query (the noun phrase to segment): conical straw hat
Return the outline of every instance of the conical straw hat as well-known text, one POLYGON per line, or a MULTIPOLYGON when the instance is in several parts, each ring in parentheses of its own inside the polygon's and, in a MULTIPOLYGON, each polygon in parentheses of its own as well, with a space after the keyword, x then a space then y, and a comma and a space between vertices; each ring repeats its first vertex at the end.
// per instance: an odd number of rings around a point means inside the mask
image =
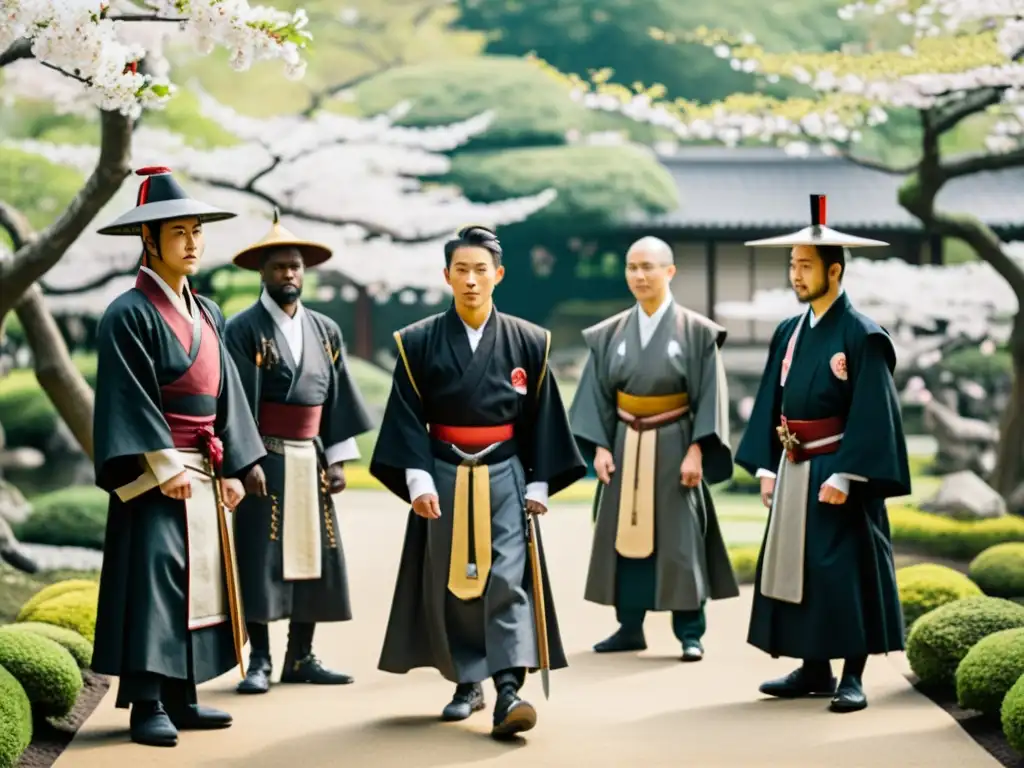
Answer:
POLYGON ((885 246, 889 244, 883 241, 859 237, 841 232, 826 226, 826 195, 811 195, 811 225, 794 233, 746 242, 746 246, 779 247, 791 247, 799 245, 833 245, 849 248, 885 246))
POLYGON ((305 268, 312 268, 330 259, 332 255, 331 249, 324 245, 300 239, 293 234, 280 224, 280 215, 279 211, 275 206, 273 223, 269 233, 256 243, 244 249, 234 256, 233 263, 241 268, 254 271, 259 271, 261 258, 265 251, 271 248, 288 247, 295 247, 301 252, 305 268))

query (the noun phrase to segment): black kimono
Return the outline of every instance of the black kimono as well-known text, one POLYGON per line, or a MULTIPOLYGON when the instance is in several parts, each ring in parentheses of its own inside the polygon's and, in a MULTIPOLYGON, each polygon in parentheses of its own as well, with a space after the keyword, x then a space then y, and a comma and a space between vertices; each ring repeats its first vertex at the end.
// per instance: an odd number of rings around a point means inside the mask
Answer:
POLYGON ((885 499, 910 493, 910 475, 897 393, 891 376, 896 362, 891 340, 881 327, 854 309, 844 292, 813 326, 809 313, 784 320, 772 338, 766 368, 747 428, 736 454, 736 462, 753 474, 778 474, 767 530, 757 566, 754 599, 748 641, 771 655, 813 660, 852 658, 898 650, 904 648, 904 627, 895 578, 892 548, 885 499), (842 506, 818 502, 819 491, 825 481, 841 489, 848 484, 848 497, 842 506))
POLYGON ((262 462, 268 494, 265 498, 249 494, 242 502, 236 528, 240 580, 247 621, 265 623, 285 618, 304 623, 346 621, 352 618, 345 558, 338 529, 337 515, 325 476, 331 448, 371 429, 370 416, 349 371, 340 329, 330 318, 304 307, 296 322, 302 322, 302 353, 297 366, 284 335, 261 300, 229 320, 225 334, 227 347, 239 371, 248 402, 268 452, 262 462), (291 486, 285 480, 289 463, 300 468, 290 474, 291 486), (309 466, 303 473, 302 460, 309 466))
MULTIPOLYGON (((175 463, 183 459, 188 466, 197 458, 188 452, 219 439, 223 449, 222 475, 240 479, 266 454, 241 390, 236 369, 220 343, 224 320, 218 306, 204 297, 190 296, 192 320, 185 320, 151 272, 141 270, 135 288, 119 296, 105 312, 98 329, 98 361, 94 427, 96 484, 111 494, 106 529, 92 667, 97 673, 122 677, 117 706, 154 698, 153 681, 167 678, 197 684, 218 676, 237 665, 230 621, 221 608, 202 618, 197 603, 200 594, 211 589, 223 596, 226 588, 216 529, 205 531, 217 540, 198 540, 188 503, 164 496, 157 486, 176 474, 175 463)), ((198 477, 192 477, 194 497, 200 489, 198 477)))
MULTIPOLYGON (((551 496, 585 475, 585 465, 575 443, 548 361, 550 335, 548 331, 493 309, 474 352, 465 327, 453 308, 395 332, 399 361, 369 470, 394 494, 410 503, 409 476, 417 471, 430 474, 438 494, 442 517, 430 521, 410 512, 391 613, 379 665, 382 670, 400 674, 419 667, 434 667, 453 683, 476 683, 509 669, 536 670, 539 665, 533 611, 533 588, 527 552, 525 503, 528 483, 545 483, 551 496), (475 469, 465 466, 453 447, 472 455, 489 445, 496 446, 475 469)), ((543 550, 539 540, 551 670, 566 666, 543 550)))

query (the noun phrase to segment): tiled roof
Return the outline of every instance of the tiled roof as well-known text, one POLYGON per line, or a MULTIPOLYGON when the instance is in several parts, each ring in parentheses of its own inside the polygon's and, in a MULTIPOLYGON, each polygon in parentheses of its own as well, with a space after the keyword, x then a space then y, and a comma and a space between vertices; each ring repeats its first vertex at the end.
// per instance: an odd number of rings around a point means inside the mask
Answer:
MULTIPOLYGON (((809 225, 809 194, 828 195, 828 223, 841 230, 875 229, 919 231, 922 225, 899 205, 896 194, 906 178, 862 167, 843 159, 815 153, 808 157, 793 157, 776 148, 750 148, 688 147, 660 159, 675 179, 679 191, 680 207, 675 211, 634 221, 647 228, 769 230, 772 234, 809 225)), ((976 215, 996 230, 1024 230, 1024 167, 954 179, 942 189, 937 199, 937 209, 976 215)))

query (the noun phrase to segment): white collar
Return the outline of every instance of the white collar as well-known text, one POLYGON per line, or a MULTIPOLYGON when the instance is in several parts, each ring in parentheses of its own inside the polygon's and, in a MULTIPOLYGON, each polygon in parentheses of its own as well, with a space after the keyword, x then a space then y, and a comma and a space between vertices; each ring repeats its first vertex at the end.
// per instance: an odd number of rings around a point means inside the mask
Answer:
POLYGON ((666 291, 666 295, 663 301, 652 315, 648 316, 638 301, 637 309, 641 322, 648 324, 656 324, 664 315, 674 300, 670 291, 666 291))
POLYGON ((295 321, 300 321, 304 310, 301 300, 297 302, 295 316, 289 316, 277 303, 274 299, 270 297, 265 287, 260 294, 260 302, 271 316, 275 323, 282 328, 287 327, 295 321))
POLYGON ((184 305, 191 315, 191 301, 189 284, 187 278, 184 283, 183 293, 180 297, 164 280, 160 275, 153 270, 143 265, 139 269, 151 277, 175 306, 179 306, 184 305))
POLYGON ((474 329, 470 326, 460 317, 459 318, 469 334, 482 334, 493 313, 493 305, 484 321, 479 327, 474 329))

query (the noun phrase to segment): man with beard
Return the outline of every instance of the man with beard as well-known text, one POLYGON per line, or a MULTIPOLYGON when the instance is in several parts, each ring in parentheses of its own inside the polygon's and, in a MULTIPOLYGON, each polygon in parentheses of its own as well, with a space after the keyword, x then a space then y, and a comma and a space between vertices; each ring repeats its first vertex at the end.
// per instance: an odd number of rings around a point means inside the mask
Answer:
POLYGON ((727 334, 721 326, 675 302, 668 287, 675 270, 673 254, 667 242, 648 236, 634 243, 626 254, 626 279, 636 305, 582 332, 589 354, 570 412, 573 430, 585 456, 591 456, 601 484, 595 502, 596 521, 585 599, 615 607, 619 630, 593 647, 599 653, 645 650, 644 621, 647 610, 671 611, 673 630, 682 647, 684 662, 702 659, 706 600, 736 597, 739 593, 708 485, 730 479, 733 470, 728 431, 727 386, 719 350, 727 334))
POLYGON ((135 287, 119 296, 105 311, 97 332, 98 359, 94 427, 96 484, 110 494, 91 668, 97 673, 120 677, 116 706, 130 709, 131 740, 148 746, 176 746, 179 730, 230 727, 230 714, 198 705, 196 686, 237 666, 243 631, 232 589, 236 583, 227 522, 219 506, 235 507, 244 494, 242 478, 266 454, 242 393, 236 370, 220 341, 225 319, 215 303, 191 292, 187 279, 198 272, 204 250, 204 224, 235 216, 189 198, 166 167, 137 170, 143 177, 136 207, 99 231, 105 235, 141 237, 144 250, 135 287))
POLYGON ((268 452, 263 462, 252 469, 245 481, 249 495, 242 506, 236 534, 242 595, 251 648, 249 665, 238 693, 267 693, 272 667, 267 623, 289 617, 289 637, 280 682, 334 685, 352 683, 351 676, 324 668, 311 650, 315 623, 351 620, 346 564, 332 495, 345 489, 344 462, 360 458, 354 437, 371 429, 370 417, 348 366, 340 329, 332 320, 303 306, 301 299, 304 271, 325 262, 332 254, 328 247, 299 239, 282 227, 276 209, 272 229, 261 241, 235 255, 234 263, 241 268, 260 272, 264 288, 258 301, 228 321, 225 341, 240 374, 248 402, 268 452))
POLYGON ((369 471, 411 507, 392 608, 379 667, 394 674, 432 666, 457 687, 442 716, 446 721, 464 720, 485 706, 481 682, 491 677, 498 693, 492 720, 492 736, 502 739, 533 728, 537 711, 518 695, 528 670, 543 669, 543 650, 550 650, 550 670, 566 667, 541 541, 530 515, 544 514, 550 497, 586 474, 548 363, 551 332, 495 310, 492 295, 504 274, 501 245, 493 231, 477 226, 463 228, 445 247, 445 277, 453 292, 452 307, 394 333, 399 360, 369 471))
POLYGON ((748 642, 772 655, 802 659, 803 665, 785 677, 762 684, 761 693, 784 698, 832 694, 831 711, 852 712, 868 706, 861 679, 867 656, 904 649, 904 626, 897 589, 885 499, 911 493, 910 476, 898 398, 892 375, 897 360, 888 332, 854 308, 842 288, 847 248, 887 245, 883 242, 853 237, 825 226, 825 196, 811 195, 811 226, 795 234, 746 243, 754 246, 791 248, 790 280, 798 299, 810 309, 781 323, 771 340, 766 368, 746 431, 736 454, 736 463, 760 477, 762 501, 771 510, 758 564, 748 642), (845 660, 838 689, 830 660, 845 660))

